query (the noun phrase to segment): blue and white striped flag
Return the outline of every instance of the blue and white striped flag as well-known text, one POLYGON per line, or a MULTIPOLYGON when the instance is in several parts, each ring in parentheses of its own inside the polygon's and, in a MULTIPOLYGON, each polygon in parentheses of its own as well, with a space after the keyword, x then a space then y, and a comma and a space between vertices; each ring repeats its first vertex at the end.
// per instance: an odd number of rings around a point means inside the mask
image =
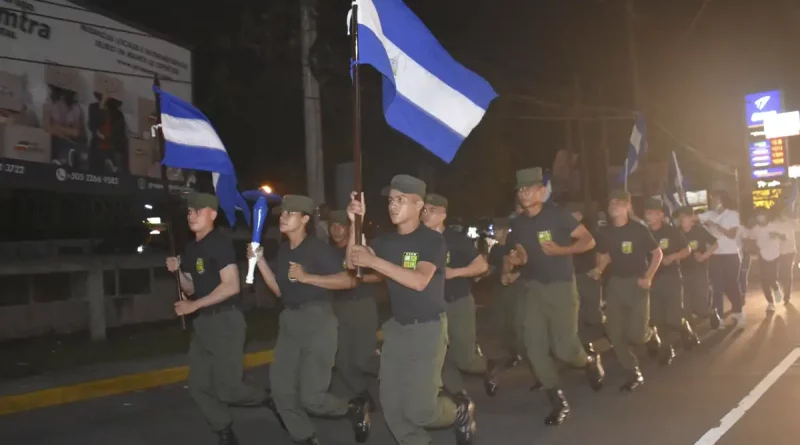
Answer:
POLYGON ((486 80, 461 65, 445 50, 417 16, 400 0, 354 0, 353 4, 358 6, 358 63, 371 65, 383 75, 383 104, 386 121, 392 127, 422 145, 445 162, 450 163, 464 140, 480 122, 497 94, 486 80))
POLYGON ((245 214, 246 221, 250 222, 248 205, 237 189, 237 180, 233 165, 222 142, 206 116, 192 105, 154 86, 154 91, 158 94, 161 112, 161 127, 165 141, 165 154, 162 163, 168 167, 207 171, 211 172, 214 186, 220 205, 228 220, 231 227, 235 226, 237 208, 245 214))
POLYGON ((668 180, 666 186, 666 192, 672 202, 676 205, 687 205, 685 189, 685 180, 678 163, 676 154, 673 150, 671 154, 671 159, 668 172, 668 180), (675 194, 678 194, 678 200, 675 199, 675 194))
POLYGON ((634 124, 630 138, 626 160, 621 176, 618 182, 622 183, 639 167, 639 160, 643 154, 647 151, 647 137, 646 126, 643 115, 638 113, 634 124))

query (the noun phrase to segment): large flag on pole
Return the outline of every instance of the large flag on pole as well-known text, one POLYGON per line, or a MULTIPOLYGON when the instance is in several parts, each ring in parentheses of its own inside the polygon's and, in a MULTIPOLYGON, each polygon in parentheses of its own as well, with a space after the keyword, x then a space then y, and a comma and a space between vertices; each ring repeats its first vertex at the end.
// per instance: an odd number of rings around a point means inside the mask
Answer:
POLYGON ((668 171, 668 179, 666 187, 666 191, 673 202, 684 206, 688 204, 685 189, 684 177, 678 163, 676 154, 673 150, 671 154, 671 158, 668 171), (679 199, 676 201, 674 197, 677 193, 679 199))
POLYGON ((353 4, 357 6, 358 40, 358 63, 370 64, 383 75, 383 103, 385 118, 389 125, 422 145, 447 163, 451 162, 463 141, 480 122, 490 104, 498 95, 488 82, 453 59, 421 21, 401 0, 354 0, 353 4))
POLYGON ((161 127, 165 142, 165 153, 162 163, 168 167, 198 170, 211 172, 214 186, 220 205, 232 228, 235 224, 235 213, 237 209, 242 210, 249 223, 249 207, 237 189, 237 180, 233 165, 222 142, 206 116, 198 109, 179 98, 154 87, 160 101, 161 117, 161 127))
POLYGON ((639 167, 639 161, 641 157, 647 150, 647 140, 646 125, 643 117, 641 113, 637 115, 632 131, 629 142, 625 166, 623 169, 622 175, 619 179, 619 183, 627 182, 627 178, 639 167))

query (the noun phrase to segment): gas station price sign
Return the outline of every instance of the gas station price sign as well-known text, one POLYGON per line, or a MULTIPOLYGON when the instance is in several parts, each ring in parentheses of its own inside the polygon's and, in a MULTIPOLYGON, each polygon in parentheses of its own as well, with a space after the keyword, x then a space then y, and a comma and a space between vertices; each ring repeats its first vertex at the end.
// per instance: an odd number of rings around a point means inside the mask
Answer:
POLYGON ((753 203, 755 207, 770 209, 782 200, 784 189, 780 187, 767 187, 765 188, 755 188, 752 192, 753 203))

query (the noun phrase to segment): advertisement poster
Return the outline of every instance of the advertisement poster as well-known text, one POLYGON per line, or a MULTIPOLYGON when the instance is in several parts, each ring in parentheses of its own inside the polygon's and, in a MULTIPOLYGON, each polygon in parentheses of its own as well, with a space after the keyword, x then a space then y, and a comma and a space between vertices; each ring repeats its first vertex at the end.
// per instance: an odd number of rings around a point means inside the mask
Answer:
MULTIPOLYGON (((158 144, 151 131, 156 117, 152 86, 154 74, 158 74, 165 90, 188 101, 192 99, 192 56, 189 50, 64 0, 0 0, 0 186, 106 193, 128 193, 162 189, 158 144)), ((170 169, 167 179, 178 188, 192 184, 194 173, 170 169)))

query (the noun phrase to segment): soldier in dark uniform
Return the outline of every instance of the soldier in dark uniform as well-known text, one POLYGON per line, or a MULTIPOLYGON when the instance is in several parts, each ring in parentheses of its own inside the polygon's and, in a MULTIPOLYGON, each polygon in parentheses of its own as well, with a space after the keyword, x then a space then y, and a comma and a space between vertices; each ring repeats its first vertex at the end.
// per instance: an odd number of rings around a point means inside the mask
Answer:
MULTIPOLYGON (((389 216, 397 228, 397 232, 377 238, 370 247, 355 245, 355 237, 351 236, 349 266, 370 268, 386 279, 393 316, 382 327, 384 341, 381 355, 380 374, 380 400, 386 422, 396 441, 401 445, 430 445, 432 441, 426 430, 454 426, 458 445, 472 445, 475 430, 474 405, 466 395, 460 394, 450 397, 440 392, 442 385, 442 370, 446 354, 447 334, 444 293, 447 248, 444 236, 420 224, 420 219, 427 187, 423 181, 408 175, 396 175, 387 190, 389 216)), ((362 201, 352 200, 348 209, 351 220, 366 212, 362 201)))
POLYGON ((674 345, 683 337, 685 346, 693 347, 699 340, 694 333, 688 320, 684 320, 682 275, 680 269, 680 262, 691 254, 691 250, 687 241, 680 230, 665 221, 664 205, 661 199, 655 198, 648 198, 645 203, 645 219, 663 254, 663 258, 653 280, 651 290, 650 323, 657 327, 662 339, 662 347, 658 357, 661 365, 670 365, 675 357, 674 345))
POLYGON ((231 427, 232 419, 227 405, 246 406, 270 406, 271 402, 267 392, 242 383, 246 323, 240 308, 240 277, 232 241, 224 234, 214 227, 218 205, 217 196, 197 192, 188 196, 188 224, 195 236, 187 245, 182 256, 167 258, 167 267, 170 272, 180 271, 181 292, 189 298, 175 303, 176 314, 181 316, 195 314, 192 324, 192 337, 189 353, 189 389, 192 397, 210 426, 219 436, 219 445, 234 445, 239 444, 231 427))
POLYGON ((368 401, 360 397, 348 401, 328 392, 336 356, 338 323, 332 307, 332 290, 343 290, 355 287, 355 279, 343 268, 342 259, 333 247, 315 236, 307 236, 307 225, 315 208, 313 200, 307 196, 288 195, 283 198, 280 217, 280 231, 289 238, 280 246, 273 270, 263 259, 261 249, 257 252, 248 251, 248 256, 258 255, 258 268, 269 289, 282 299, 285 308, 280 315, 278 339, 274 349, 274 360, 270 368, 270 380, 274 400, 279 414, 293 440, 302 444, 319 445, 314 426, 307 414, 323 417, 347 417, 351 423, 358 443, 367 441, 370 429, 368 401))
POLYGON ((599 231, 597 249, 599 254, 597 267, 590 274, 593 278, 599 280, 608 264, 613 264, 610 277, 605 288, 606 308, 606 330, 621 366, 629 375, 621 390, 626 391, 633 391, 644 382, 638 365, 638 360, 631 347, 635 345, 646 344, 650 354, 658 354, 661 347, 661 341, 655 328, 650 328, 650 290, 653 279, 663 257, 662 251, 648 228, 630 218, 631 210, 630 195, 625 191, 617 190, 610 193, 609 213, 610 223, 599 231))
MULTIPOLYGON (((332 392, 345 394, 349 397, 363 396, 369 403, 371 408, 375 406, 368 390, 369 376, 378 374, 378 358, 376 354, 378 321, 378 315, 375 297, 378 291, 377 285, 368 281, 376 279, 375 274, 369 274, 352 289, 336 291, 333 308, 339 322, 338 341, 338 349, 336 357, 336 371, 333 376, 332 392)), ((351 227, 346 211, 336 210, 329 213, 329 231, 331 242, 341 258, 342 269, 346 269, 346 251, 349 240, 351 227)))
POLYGON ((502 345, 510 357, 506 367, 513 367, 522 360, 521 356, 524 352, 524 346, 521 339, 522 319, 520 310, 521 306, 520 301, 525 292, 524 283, 519 277, 518 272, 505 277, 503 281, 503 262, 511 247, 507 243, 507 238, 509 234, 510 218, 494 218, 493 223, 494 236, 497 242, 491 249, 488 256, 489 272, 489 279, 492 284, 492 302, 493 314, 496 327, 501 334, 502 345))
MULTIPOLYGON (((594 348, 591 343, 598 340, 604 336, 604 325, 605 317, 601 308, 602 298, 602 283, 588 275, 596 266, 597 253, 595 247, 587 251, 573 256, 577 288, 580 298, 579 321, 579 335, 587 353, 594 354, 594 348)), ((566 206, 576 220, 582 224, 594 235, 596 228, 584 216, 584 204, 579 202, 570 202, 566 206)))
POLYGON ((453 394, 466 392, 464 382, 461 373, 483 375, 485 389, 488 395, 494 396, 497 386, 492 371, 494 367, 492 362, 487 360, 482 354, 477 342, 476 328, 475 301, 471 292, 472 278, 482 275, 488 270, 488 265, 484 257, 478 253, 473 242, 463 234, 445 227, 445 221, 447 217, 448 200, 443 196, 436 194, 428 194, 421 218, 426 227, 443 234, 447 249, 445 275, 445 296, 449 344, 442 375, 444 387, 453 394))
POLYGON ((681 262, 681 269, 683 277, 685 312, 688 319, 694 316, 701 320, 709 319, 711 302, 709 296, 708 260, 718 246, 717 239, 706 230, 696 219, 692 208, 687 206, 681 208, 676 211, 682 231, 693 253, 681 262))
MULTIPOLYGON (((552 408, 551 412, 545 419, 546 425, 560 425, 570 413, 570 408, 560 388, 558 368, 554 358, 572 366, 585 369, 588 381, 594 390, 602 389, 604 371, 598 354, 588 355, 582 346, 578 334, 578 322, 579 300, 572 261, 572 255, 584 252, 594 247, 595 242, 591 234, 567 210, 544 202, 547 192, 540 167, 517 171, 517 196, 525 212, 512 221, 508 244, 514 246, 508 256, 510 266, 519 267, 527 289, 524 299, 525 320, 523 326, 523 333, 527 356, 537 377, 545 389, 552 408)), ((506 268, 506 275, 514 272, 506 268)))

